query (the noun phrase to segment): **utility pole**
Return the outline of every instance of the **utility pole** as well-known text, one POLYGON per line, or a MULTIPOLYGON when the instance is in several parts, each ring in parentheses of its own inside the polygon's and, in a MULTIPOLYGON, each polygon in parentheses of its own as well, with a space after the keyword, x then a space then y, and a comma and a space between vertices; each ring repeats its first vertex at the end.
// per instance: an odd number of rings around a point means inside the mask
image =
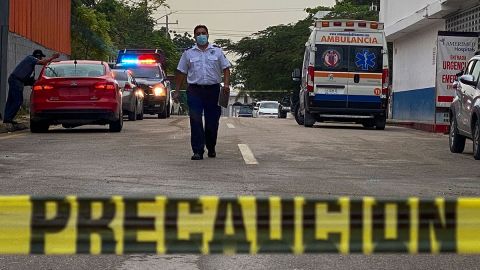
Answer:
POLYGON ((175 12, 171 12, 157 19, 157 21, 162 18, 165 17, 166 17, 166 22, 164 23, 157 23, 160 25, 166 25, 166 38, 170 37, 169 36, 169 25, 179 25, 178 21, 177 19, 175 23, 170 23, 169 20, 169 15, 174 14, 172 13, 177 13, 175 12))
POLYGON ((0 1, 0 114, 3 118, 7 95, 7 70, 8 48, 9 22, 9 4, 10 0, 0 1))

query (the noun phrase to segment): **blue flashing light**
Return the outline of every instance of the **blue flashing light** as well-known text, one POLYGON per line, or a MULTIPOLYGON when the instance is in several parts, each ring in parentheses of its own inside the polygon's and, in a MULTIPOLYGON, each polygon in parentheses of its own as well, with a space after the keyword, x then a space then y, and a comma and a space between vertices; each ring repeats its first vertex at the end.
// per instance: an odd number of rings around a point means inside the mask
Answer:
POLYGON ((122 64, 139 64, 139 62, 138 58, 122 58, 121 61, 122 64))

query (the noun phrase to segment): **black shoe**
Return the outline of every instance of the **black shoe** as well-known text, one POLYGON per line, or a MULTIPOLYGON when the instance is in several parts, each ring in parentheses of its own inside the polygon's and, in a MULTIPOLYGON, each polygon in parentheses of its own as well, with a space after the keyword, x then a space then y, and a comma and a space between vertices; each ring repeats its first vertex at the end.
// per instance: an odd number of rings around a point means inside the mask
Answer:
POLYGON ((19 123, 13 120, 6 120, 2 122, 7 124, 8 123, 9 124, 16 125, 19 123))
POLYGON ((191 160, 203 160, 203 155, 196 153, 191 157, 191 160))
POLYGON ((208 157, 213 158, 217 157, 216 156, 216 152, 214 151, 209 151, 208 153, 208 157))

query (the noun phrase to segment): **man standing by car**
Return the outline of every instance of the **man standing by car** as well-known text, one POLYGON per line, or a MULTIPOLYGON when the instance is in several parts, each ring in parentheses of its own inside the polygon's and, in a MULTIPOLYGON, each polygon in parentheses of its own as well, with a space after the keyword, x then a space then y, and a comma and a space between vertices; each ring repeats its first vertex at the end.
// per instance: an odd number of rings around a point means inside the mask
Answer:
POLYGON ((3 123, 18 124, 12 119, 14 119, 18 111, 23 103, 23 92, 24 86, 33 85, 34 81, 33 75, 36 65, 45 65, 55 59, 59 57, 58 53, 53 54, 51 58, 45 59, 42 58, 46 57, 41 50, 35 50, 32 55, 28 56, 19 63, 11 74, 8 79, 9 87, 9 91, 4 114, 3 119, 3 123))
POLYGON ((202 160, 205 146, 208 151, 208 157, 212 158, 216 157, 215 145, 216 146, 221 107, 217 105, 220 91, 224 91, 224 94, 229 93, 230 75, 230 63, 226 58, 221 48, 213 45, 208 42, 208 28, 204 25, 197 25, 194 30, 194 36, 196 40, 196 45, 184 52, 180 60, 177 68, 176 85, 176 90, 174 94, 174 101, 178 102, 180 90, 186 75, 188 84, 187 93, 190 119, 191 133, 191 144, 193 152, 192 160, 202 160), (205 117, 205 128, 203 124, 202 112, 205 117), (221 89, 222 76, 222 72, 224 85, 221 89))

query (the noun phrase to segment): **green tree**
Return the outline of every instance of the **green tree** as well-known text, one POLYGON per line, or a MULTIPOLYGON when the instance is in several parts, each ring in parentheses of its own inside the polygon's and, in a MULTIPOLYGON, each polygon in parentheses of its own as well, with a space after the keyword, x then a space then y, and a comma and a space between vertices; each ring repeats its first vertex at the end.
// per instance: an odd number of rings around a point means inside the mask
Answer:
POLYGON ((79 1, 73 1, 72 18, 72 57, 76 59, 95 59, 106 60, 113 50, 113 45, 109 35, 110 25, 106 17, 103 13, 98 12, 94 9, 84 5, 79 1))
POLYGON ((183 35, 173 32, 174 34, 173 42, 177 48, 181 51, 182 51, 191 47, 195 45, 195 40, 194 40, 192 35, 187 32, 186 31, 183 35))
POLYGON ((370 11, 369 4, 365 5, 359 5, 347 0, 338 3, 332 8, 320 6, 315 8, 306 9, 307 15, 305 19, 301 20, 294 24, 272 26, 256 33, 251 37, 246 37, 235 43, 230 40, 216 40, 215 42, 220 45, 226 50, 237 55, 237 59, 232 76, 232 84, 236 84, 240 86, 253 97, 259 99, 279 99, 284 95, 298 87, 298 83, 292 81, 291 77, 291 73, 293 69, 301 67, 303 61, 304 45, 310 33, 309 27, 312 25, 314 15, 319 11, 331 11, 325 19, 354 19, 377 20, 378 15, 375 11, 370 11), (264 92, 269 90, 277 91, 275 92, 264 92))
POLYGON ((363 20, 378 21, 379 17, 378 11, 370 10, 370 6, 373 1, 364 1, 347 0, 343 1, 337 1, 337 4, 333 8, 329 14, 324 19, 342 19, 363 20))

